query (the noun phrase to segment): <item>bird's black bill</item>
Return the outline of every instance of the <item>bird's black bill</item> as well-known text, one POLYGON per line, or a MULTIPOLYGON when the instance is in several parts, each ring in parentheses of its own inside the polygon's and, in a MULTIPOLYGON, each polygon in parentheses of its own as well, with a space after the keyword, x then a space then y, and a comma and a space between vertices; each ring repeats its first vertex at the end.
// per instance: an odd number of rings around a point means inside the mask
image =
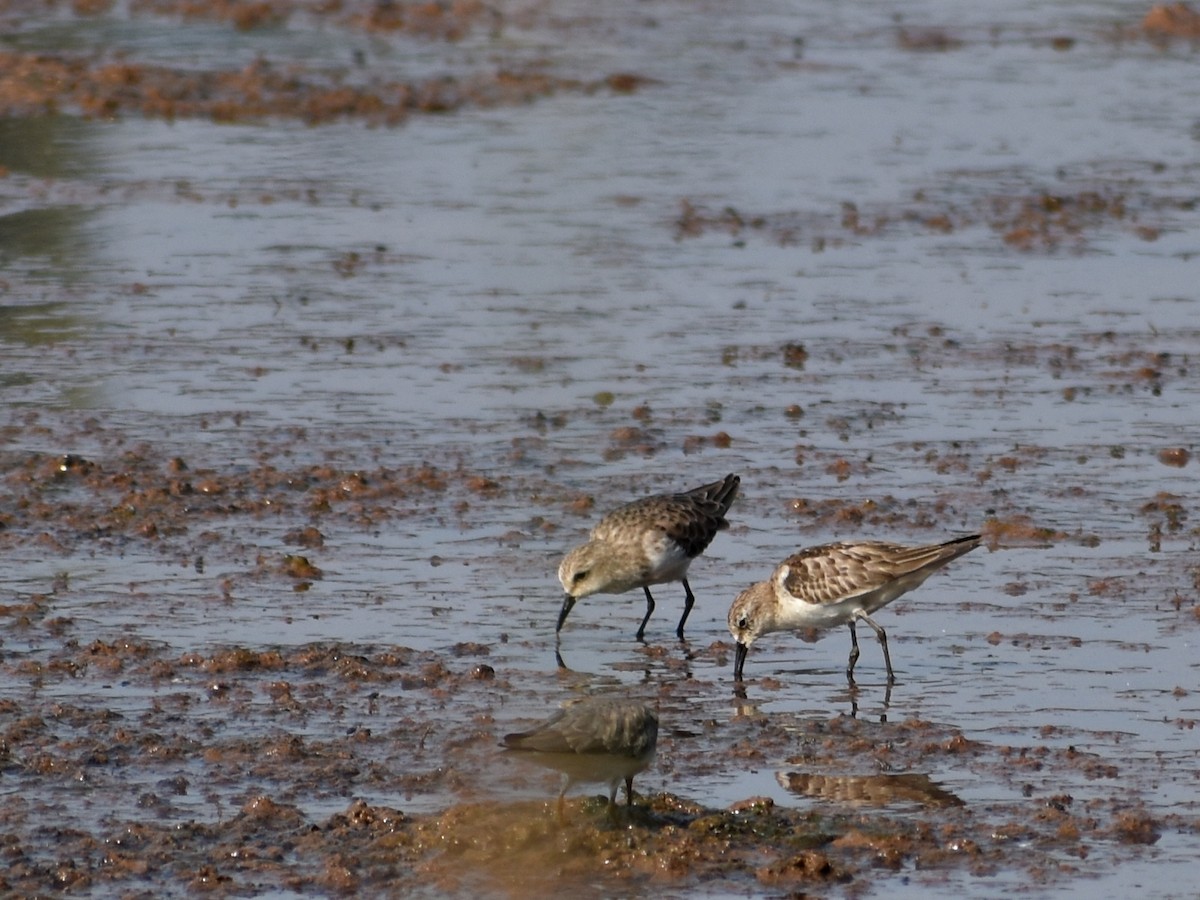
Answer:
POLYGON ((743 681, 743 668, 749 649, 748 645, 739 642, 736 646, 734 673, 735 681, 743 681))
POLYGON ((575 602, 575 598, 568 593, 564 599, 556 627, 556 633, 560 632, 565 621, 575 602))

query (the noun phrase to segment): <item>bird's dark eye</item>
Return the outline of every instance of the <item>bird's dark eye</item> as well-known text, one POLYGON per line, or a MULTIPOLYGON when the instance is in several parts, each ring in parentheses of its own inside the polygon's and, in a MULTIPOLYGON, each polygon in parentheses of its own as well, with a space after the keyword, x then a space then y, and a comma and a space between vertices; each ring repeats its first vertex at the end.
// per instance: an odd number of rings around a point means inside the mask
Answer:
POLYGON ((588 577, 590 571, 581 571, 575 573, 572 578, 572 583, 578 583, 588 577))
POLYGON ((738 621, 738 629, 743 630, 747 629, 749 625, 749 621, 746 616, 742 616, 738 621))

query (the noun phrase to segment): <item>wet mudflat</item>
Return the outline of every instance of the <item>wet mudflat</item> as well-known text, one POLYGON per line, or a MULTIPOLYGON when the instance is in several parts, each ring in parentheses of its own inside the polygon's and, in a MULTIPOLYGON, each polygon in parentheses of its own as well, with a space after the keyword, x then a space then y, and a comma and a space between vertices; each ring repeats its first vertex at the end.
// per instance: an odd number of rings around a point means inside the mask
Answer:
POLYGON ((6 892, 132 895, 388 893, 409 896, 651 896, 1191 894, 1200 822, 1196 411, 1200 407, 1196 270, 1195 18, 1186 7, 1032 3, 999 10, 932 2, 906 7, 772 3, 735 15, 721 4, 183 4, 1 4, 0 270, 0 534, 6 577, 0 601, 0 884, 6 892), (771 636, 754 645, 739 694, 724 614, 735 595, 800 546, 849 537, 925 543, 978 529, 987 543, 881 613, 899 682, 888 689, 878 646, 865 628, 855 690, 846 684, 847 632, 771 636), (557 561, 608 508, 647 493, 697 486, 732 471, 743 476, 731 523, 690 571, 697 598, 684 645, 673 638, 683 590, 664 585, 643 646, 632 639, 645 605, 639 592, 581 599, 556 645, 557 561), (572 697, 612 691, 658 708, 658 760, 637 778, 638 802, 613 825, 586 788, 572 793, 565 824, 554 818, 557 777, 504 756, 498 742, 572 697))

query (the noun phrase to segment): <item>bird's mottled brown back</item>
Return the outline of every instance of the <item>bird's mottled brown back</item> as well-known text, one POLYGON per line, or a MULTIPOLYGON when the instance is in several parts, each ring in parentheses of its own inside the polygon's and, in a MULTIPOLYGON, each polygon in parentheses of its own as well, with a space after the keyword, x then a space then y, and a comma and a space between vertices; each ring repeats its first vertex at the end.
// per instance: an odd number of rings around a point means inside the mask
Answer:
POLYGON ((839 602, 853 596, 870 592, 884 585, 925 568, 935 569, 979 545, 978 535, 941 544, 912 547, 877 541, 832 544, 806 549, 790 556, 782 565, 789 569, 783 587, 794 596, 815 604, 825 604, 839 602))
POLYGON ((737 494, 740 478, 736 475, 730 474, 720 481, 678 494, 652 496, 624 505, 605 516, 592 531, 592 539, 608 540, 632 528, 645 529, 650 526, 659 528, 671 539, 681 546, 688 557, 693 558, 701 554, 719 531, 729 527, 725 516, 737 494))

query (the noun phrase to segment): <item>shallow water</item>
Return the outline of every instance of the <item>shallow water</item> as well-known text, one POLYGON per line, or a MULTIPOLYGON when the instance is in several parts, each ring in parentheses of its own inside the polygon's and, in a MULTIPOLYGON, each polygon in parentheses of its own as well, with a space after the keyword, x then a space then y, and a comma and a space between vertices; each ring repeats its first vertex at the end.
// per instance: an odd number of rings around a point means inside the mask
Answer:
MULTIPOLYGON (((217 821, 263 790, 319 820, 359 797, 416 815, 479 800, 543 799, 556 790, 483 749, 576 691, 618 689, 658 703, 665 728, 658 761, 637 784, 720 808, 758 794, 785 808, 842 809, 788 792, 775 775, 799 767, 814 728, 855 714, 860 741, 814 763, 822 775, 875 775, 910 721, 977 743, 977 752, 895 756, 962 800, 979 819, 1034 818, 1049 796, 1142 809, 1162 826, 1154 843, 1091 836, 1046 850, 1072 860, 1061 872, 881 869, 846 891, 948 895, 1022 890, 1168 896, 1191 892, 1197 820, 1197 579, 1193 463, 1164 464, 1160 452, 1195 447, 1197 312, 1193 45, 1144 41, 1124 5, 1027 3, 977 11, 929 1, 894 19, 890 4, 773 4, 737 17, 719 3, 536 7, 527 25, 450 44, 306 25, 238 32, 236 54, 334 65, 363 49, 367 79, 534 64, 585 80, 624 70, 657 80, 629 95, 561 92, 525 105, 413 117, 401 127, 57 117, 8 119, 0 134, 0 323, 5 467, 10 488, 63 510, 37 519, 26 505, 2 510, 11 607, 3 649, 7 698, 40 716, 65 701, 184 734, 209 722, 226 742, 292 734, 318 746, 370 726, 360 774, 314 790, 186 751, 174 762, 87 765, 85 779, 11 759, 3 791, 33 818, 71 810, 99 835, 138 811, 147 786, 176 773, 205 786, 158 808, 161 821, 217 821), (725 613, 733 596, 798 546, 853 536, 924 542, 983 528, 990 541, 881 614, 900 682, 886 693, 878 647, 865 631, 857 693, 846 689, 844 628, 807 643, 784 634, 762 639, 749 656, 747 698, 734 697, 725 613), (610 507, 650 492, 691 487, 731 471, 744 479, 732 524, 690 571, 698 599, 683 648, 672 637, 683 591, 664 585, 644 648, 631 640, 644 606, 639 594, 588 597, 576 606, 554 658, 558 559, 610 507), (280 712, 267 671, 214 671, 176 661, 233 646, 259 651, 342 644, 352 656, 402 646, 462 673, 484 660, 500 678, 445 693, 383 681, 370 700, 345 683, 283 670, 312 693, 305 714, 280 712), (141 641, 172 673, 92 665, 66 675, 52 664, 95 642, 141 641), (197 489, 148 530, 132 496, 179 458, 197 489), (92 461, 114 481, 47 473, 35 461, 68 453, 92 461), (426 753, 408 745, 404 717, 431 717, 437 736, 426 753), (781 731, 759 759, 728 753, 764 725, 781 731), (280 559, 302 552, 323 577, 281 575, 280 559), (299 550, 287 534, 311 523, 324 544, 299 550), (461 770, 476 776, 401 782, 398 775, 461 770), (1013 762, 1019 749, 1046 754, 1039 767, 1013 762), (440 488, 412 473, 425 463, 441 474, 440 488), (480 741, 455 751, 456 732, 480 741)), ((22 20, 15 45, 43 50, 103 43, 145 61, 213 65, 231 32, 218 23, 126 16, 119 6, 102 27, 70 17, 22 20)), ((629 895, 743 895, 763 888, 750 877, 710 883, 622 885, 629 895)))

